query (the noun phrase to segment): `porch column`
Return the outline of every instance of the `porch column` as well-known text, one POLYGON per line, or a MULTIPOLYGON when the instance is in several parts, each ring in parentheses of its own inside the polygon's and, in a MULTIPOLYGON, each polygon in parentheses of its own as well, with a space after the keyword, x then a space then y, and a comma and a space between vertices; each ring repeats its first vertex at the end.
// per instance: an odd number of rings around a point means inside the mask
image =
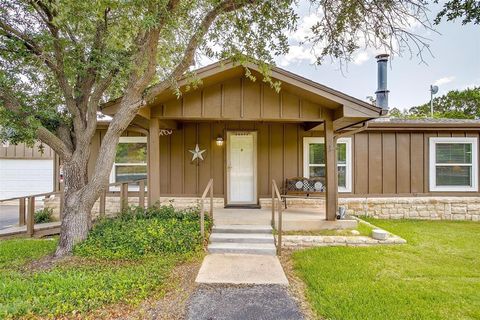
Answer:
POLYGON ((338 196, 338 177, 337 173, 338 169, 337 166, 336 145, 336 141, 334 137, 333 123, 333 119, 328 119, 324 121, 325 154, 325 158, 326 196, 326 221, 335 221, 336 219, 338 196))
POLYGON ((149 123, 148 150, 148 204, 149 206, 154 204, 160 200, 160 148, 159 127, 159 123, 158 119, 152 118, 149 123))

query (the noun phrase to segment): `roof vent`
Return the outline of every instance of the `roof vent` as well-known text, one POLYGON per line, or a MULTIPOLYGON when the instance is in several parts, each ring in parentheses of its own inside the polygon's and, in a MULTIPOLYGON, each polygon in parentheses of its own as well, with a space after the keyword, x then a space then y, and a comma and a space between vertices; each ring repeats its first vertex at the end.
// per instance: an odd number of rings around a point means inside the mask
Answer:
POLYGON ((388 96, 389 90, 387 90, 387 65, 389 54, 380 54, 375 57, 377 60, 377 65, 378 69, 377 76, 377 82, 378 84, 376 93, 376 105, 381 108, 385 110, 389 110, 388 103, 388 96))

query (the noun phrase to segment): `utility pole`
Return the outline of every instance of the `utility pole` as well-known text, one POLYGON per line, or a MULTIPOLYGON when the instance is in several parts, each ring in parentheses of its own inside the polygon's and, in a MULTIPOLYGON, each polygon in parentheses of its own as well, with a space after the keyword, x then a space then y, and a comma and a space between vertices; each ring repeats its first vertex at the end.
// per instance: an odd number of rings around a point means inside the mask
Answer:
POLYGON ((434 85, 431 85, 430 88, 431 97, 430 104, 430 108, 431 118, 435 117, 434 116, 433 103, 433 95, 437 93, 439 89, 438 86, 434 85))

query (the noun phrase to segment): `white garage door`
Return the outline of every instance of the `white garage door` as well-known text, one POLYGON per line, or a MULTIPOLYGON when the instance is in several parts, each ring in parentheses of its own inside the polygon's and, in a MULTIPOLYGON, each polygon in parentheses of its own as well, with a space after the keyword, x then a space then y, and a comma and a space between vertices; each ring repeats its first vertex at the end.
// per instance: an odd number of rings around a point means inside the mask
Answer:
POLYGON ((53 160, 28 160, 6 159, 0 159, 0 199, 4 199, 32 194, 51 192, 53 189, 53 160))

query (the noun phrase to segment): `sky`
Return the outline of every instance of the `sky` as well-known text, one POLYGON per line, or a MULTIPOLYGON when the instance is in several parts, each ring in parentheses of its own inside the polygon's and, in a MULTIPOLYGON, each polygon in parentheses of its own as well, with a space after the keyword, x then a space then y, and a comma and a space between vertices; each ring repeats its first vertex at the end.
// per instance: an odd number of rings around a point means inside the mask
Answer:
MULTIPOLYGON (((436 96, 444 94, 451 90, 458 89, 462 90, 468 87, 480 86, 480 25, 462 25, 461 21, 449 22, 443 20, 440 25, 434 27, 437 33, 423 29, 419 26, 411 28, 417 33, 430 39, 430 48, 433 55, 425 54, 423 63, 417 56, 411 57, 409 53, 399 56, 395 56, 390 60, 388 71, 389 106, 404 109, 428 102, 430 98, 430 85, 439 85, 439 91, 436 96)), ((381 52, 370 49, 358 51, 354 56, 354 61, 341 69, 339 62, 332 62, 328 58, 321 66, 313 65, 313 56, 308 48, 298 45, 298 41, 304 37, 310 26, 314 23, 315 15, 301 2, 298 12, 300 16, 299 27, 295 33, 289 35, 290 51, 288 55, 276 58, 276 63, 280 67, 363 100, 367 100, 366 96, 373 96, 376 89, 376 61, 374 56, 381 52)), ((433 4, 429 6, 430 18, 434 17, 441 8, 441 4, 433 4)))

